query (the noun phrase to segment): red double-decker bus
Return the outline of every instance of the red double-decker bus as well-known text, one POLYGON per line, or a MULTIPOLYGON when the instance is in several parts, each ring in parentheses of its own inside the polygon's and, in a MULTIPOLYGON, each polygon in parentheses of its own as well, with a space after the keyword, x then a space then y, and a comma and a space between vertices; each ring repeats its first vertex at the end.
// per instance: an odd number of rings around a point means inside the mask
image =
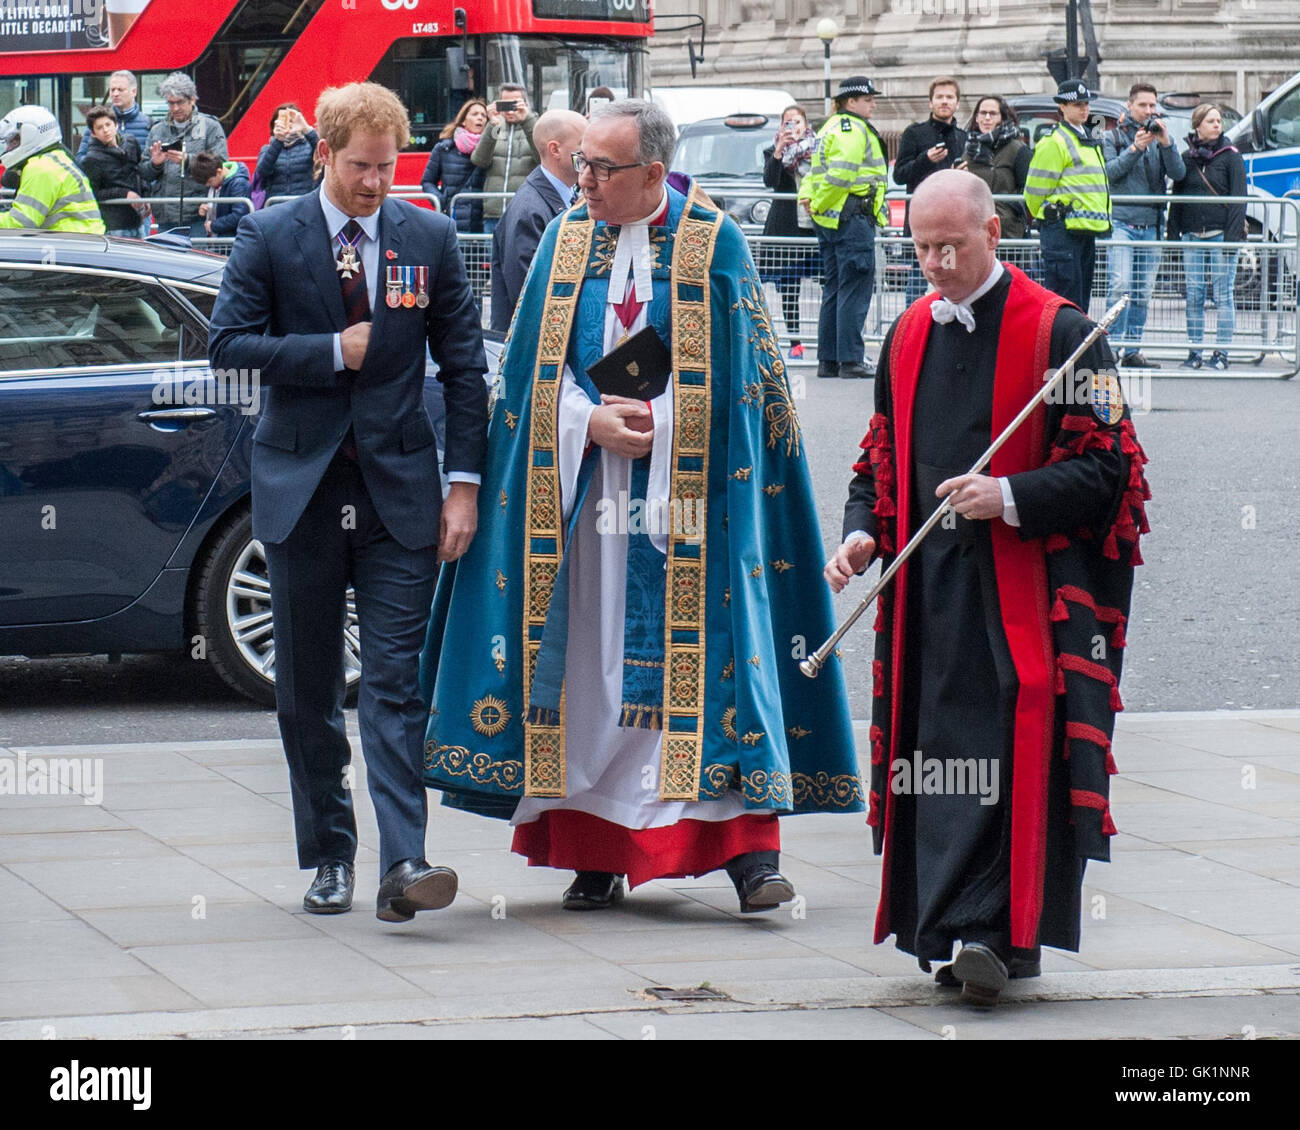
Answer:
POLYGON ((269 137, 274 107, 294 101, 310 115, 320 90, 332 85, 369 78, 396 91, 412 114, 412 143, 399 159, 397 182, 415 185, 436 136, 469 96, 492 97, 502 81, 523 85, 534 108, 585 107, 588 93, 599 86, 641 97, 647 89, 645 40, 652 34, 652 0, 337 0, 19 0, 0 0, 0 115, 19 104, 40 104, 57 114, 69 144, 76 146, 88 107, 106 101, 110 72, 126 68, 137 75, 140 104, 157 120, 166 114, 156 86, 167 73, 183 69, 196 80, 199 109, 217 117, 225 128, 231 156, 252 164, 269 137))

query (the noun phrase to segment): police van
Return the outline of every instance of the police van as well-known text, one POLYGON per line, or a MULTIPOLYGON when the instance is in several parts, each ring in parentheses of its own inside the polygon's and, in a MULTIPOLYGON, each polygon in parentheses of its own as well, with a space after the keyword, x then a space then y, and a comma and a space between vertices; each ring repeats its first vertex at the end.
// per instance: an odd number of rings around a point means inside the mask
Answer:
MULTIPOLYGON (((1265 98, 1255 109, 1228 132, 1228 138, 1241 152, 1245 166, 1249 194, 1262 202, 1247 208, 1252 230, 1262 232, 1267 239, 1295 241, 1297 233, 1297 210, 1300 206, 1300 71, 1265 98), (1268 200, 1295 200, 1295 206, 1267 206, 1268 200)), ((1285 265, 1293 277, 1297 266, 1293 254, 1285 265)))

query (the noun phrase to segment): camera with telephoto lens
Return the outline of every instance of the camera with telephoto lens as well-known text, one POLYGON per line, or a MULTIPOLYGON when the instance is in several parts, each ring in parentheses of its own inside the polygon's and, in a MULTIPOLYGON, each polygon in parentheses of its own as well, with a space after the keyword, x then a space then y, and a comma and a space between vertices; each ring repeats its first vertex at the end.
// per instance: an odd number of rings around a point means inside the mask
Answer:
POLYGON ((978 135, 972 134, 965 143, 963 154, 963 160, 969 164, 975 163, 979 160, 981 152, 981 147, 978 135))

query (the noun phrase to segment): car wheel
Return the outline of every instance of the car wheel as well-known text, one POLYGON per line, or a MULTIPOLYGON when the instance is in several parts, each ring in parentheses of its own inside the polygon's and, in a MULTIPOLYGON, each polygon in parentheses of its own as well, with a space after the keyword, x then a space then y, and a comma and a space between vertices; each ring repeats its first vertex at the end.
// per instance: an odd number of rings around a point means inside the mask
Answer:
MULTIPOLYGON (((251 514, 246 510, 229 522, 213 541, 201 567, 194 600, 194 620, 205 647, 206 657, 222 680, 239 693, 264 705, 274 705, 275 659, 268 570, 263 545, 252 536, 251 514)), ((349 585, 346 596, 346 616, 344 632, 344 661, 349 700, 354 700, 360 677, 359 633, 354 592, 349 585)))

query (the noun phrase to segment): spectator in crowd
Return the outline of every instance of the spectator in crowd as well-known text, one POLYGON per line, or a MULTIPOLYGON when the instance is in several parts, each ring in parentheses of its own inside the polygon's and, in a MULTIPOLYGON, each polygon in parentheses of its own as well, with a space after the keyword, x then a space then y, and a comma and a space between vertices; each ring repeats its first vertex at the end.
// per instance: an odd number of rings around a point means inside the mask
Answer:
POLYGON ((543 233, 552 219, 568 208, 575 197, 578 177, 571 155, 580 147, 588 121, 584 116, 573 111, 556 109, 539 116, 532 137, 542 160, 539 166, 530 173, 508 204, 492 237, 491 287, 491 330, 506 332, 543 233))
MULTIPOLYGON (((962 160, 955 167, 973 173, 988 184, 993 194, 1022 196, 1030 162, 1030 148, 1021 138, 1017 115, 1004 98, 996 95, 979 98, 966 128, 967 136, 962 160)), ((997 200, 995 207, 1001 226, 1001 239, 1024 239, 1027 227, 1027 217, 1022 200, 1010 201, 997 200)))
MULTIPOLYGON (((1203 367, 1205 276, 1210 273, 1216 312, 1216 346, 1226 346, 1232 342, 1235 319, 1234 289, 1238 251, 1209 248, 1206 244, 1244 241, 1247 234, 1245 204, 1239 201, 1219 203, 1175 202, 1170 207, 1168 237, 1188 244, 1183 253, 1186 288, 1186 319, 1191 348, 1184 367, 1203 367)), ((1244 163, 1238 150, 1222 137, 1222 115, 1216 106, 1204 102, 1192 112, 1193 132, 1187 136, 1188 148, 1182 155, 1186 172, 1173 186, 1174 196, 1245 197, 1247 187, 1244 163)), ((1230 365, 1226 350, 1216 347, 1209 363, 1212 368, 1225 371, 1230 365)))
POLYGON ((478 232, 482 231, 483 201, 476 200, 453 211, 454 198, 462 191, 474 193, 482 190, 486 169, 474 166, 471 158, 489 120, 487 105, 482 99, 470 99, 463 104, 453 120, 443 130, 433 148, 421 179, 422 191, 437 196, 441 210, 455 221, 458 232, 478 232))
MULTIPOLYGON (((514 84, 504 84, 499 88, 498 101, 487 107, 490 122, 470 157, 474 165, 486 171, 483 188, 484 193, 514 193, 540 161, 532 136, 538 114, 530 110, 524 88, 514 84), (497 103, 515 102, 512 110, 497 109, 497 103)), ((484 200, 484 231, 491 234, 504 210, 506 200, 498 196, 484 200)))
POLYGON ((140 198, 142 185, 139 170, 141 150, 135 137, 121 130, 112 109, 105 106, 95 106, 86 114, 87 136, 90 140, 81 161, 82 169, 93 190, 109 235, 141 238, 143 225, 148 223, 149 205, 108 204, 104 201, 140 198))
MULTIPOLYGON (((108 91, 109 104, 117 122, 120 132, 134 137, 141 152, 148 147, 149 132, 154 123, 142 110, 137 103, 137 81, 130 70, 117 70, 110 75, 108 91)), ((76 158, 78 164, 82 164, 89 147, 92 133, 89 127, 82 135, 76 158)))
MULTIPOLYGON (((951 168, 961 159, 967 138, 966 132, 955 125, 960 92, 956 78, 944 74, 932 80, 929 86, 929 119, 909 125, 901 136, 893 173, 895 183, 906 188, 909 198, 926 178, 939 169, 951 168)), ((925 292, 926 285, 919 263, 913 259, 906 286, 906 300, 909 304, 925 292)), ((910 203, 905 214, 904 235, 910 236, 910 203)))
POLYGON ((593 89, 587 97, 586 116, 589 119, 593 109, 615 100, 614 92, 607 86, 602 85, 593 89))
MULTIPOLYGON (((797 195, 800 183, 810 171, 817 138, 802 107, 794 103, 784 109, 773 144, 764 150, 764 184, 778 194, 797 195)), ((780 294, 787 332, 791 340, 789 355, 791 359, 802 359, 804 351, 800 338, 799 294, 802 278, 819 274, 817 259, 809 250, 791 245, 763 245, 758 256, 762 279, 775 283, 780 294)), ((763 230, 763 236, 813 238, 815 234, 811 215, 797 207, 795 199, 773 200, 763 230)))
MULTIPOLYGON (((1141 353, 1138 345, 1146 323, 1149 302, 1162 252, 1157 248, 1130 247, 1134 243, 1158 241, 1163 207, 1143 204, 1115 204, 1112 208, 1112 244, 1108 253, 1108 306, 1114 305, 1126 292, 1131 300, 1111 328, 1110 335, 1122 366, 1160 368, 1141 353)), ((1102 141, 1106 172, 1112 194, 1136 196, 1165 196, 1167 179, 1180 182, 1187 170, 1157 109, 1157 88, 1142 81, 1131 86, 1125 112, 1116 128, 1105 135, 1102 141)))
POLYGON ((242 201, 235 201, 229 204, 216 203, 223 198, 249 198, 250 180, 246 167, 237 161, 225 161, 217 154, 205 151, 195 155, 191 163, 191 175, 206 186, 208 199, 198 206, 199 220, 195 221, 190 233, 194 237, 234 238, 240 219, 251 211, 250 205, 242 201))
POLYGON ((271 117, 271 139, 260 151, 255 170, 256 187, 265 193, 265 197, 300 195, 313 191, 316 184, 314 157, 319 137, 297 104, 290 102, 279 105, 271 117))
POLYGON ((158 204, 153 208, 161 231, 188 227, 198 216, 197 205, 206 194, 206 186, 186 173, 186 162, 202 151, 210 151, 225 159, 228 155, 226 135, 217 118, 197 110, 197 90, 192 79, 182 71, 167 75, 158 88, 169 109, 169 119, 157 123, 150 129, 148 150, 139 168, 149 195, 179 198, 175 202, 158 204))

